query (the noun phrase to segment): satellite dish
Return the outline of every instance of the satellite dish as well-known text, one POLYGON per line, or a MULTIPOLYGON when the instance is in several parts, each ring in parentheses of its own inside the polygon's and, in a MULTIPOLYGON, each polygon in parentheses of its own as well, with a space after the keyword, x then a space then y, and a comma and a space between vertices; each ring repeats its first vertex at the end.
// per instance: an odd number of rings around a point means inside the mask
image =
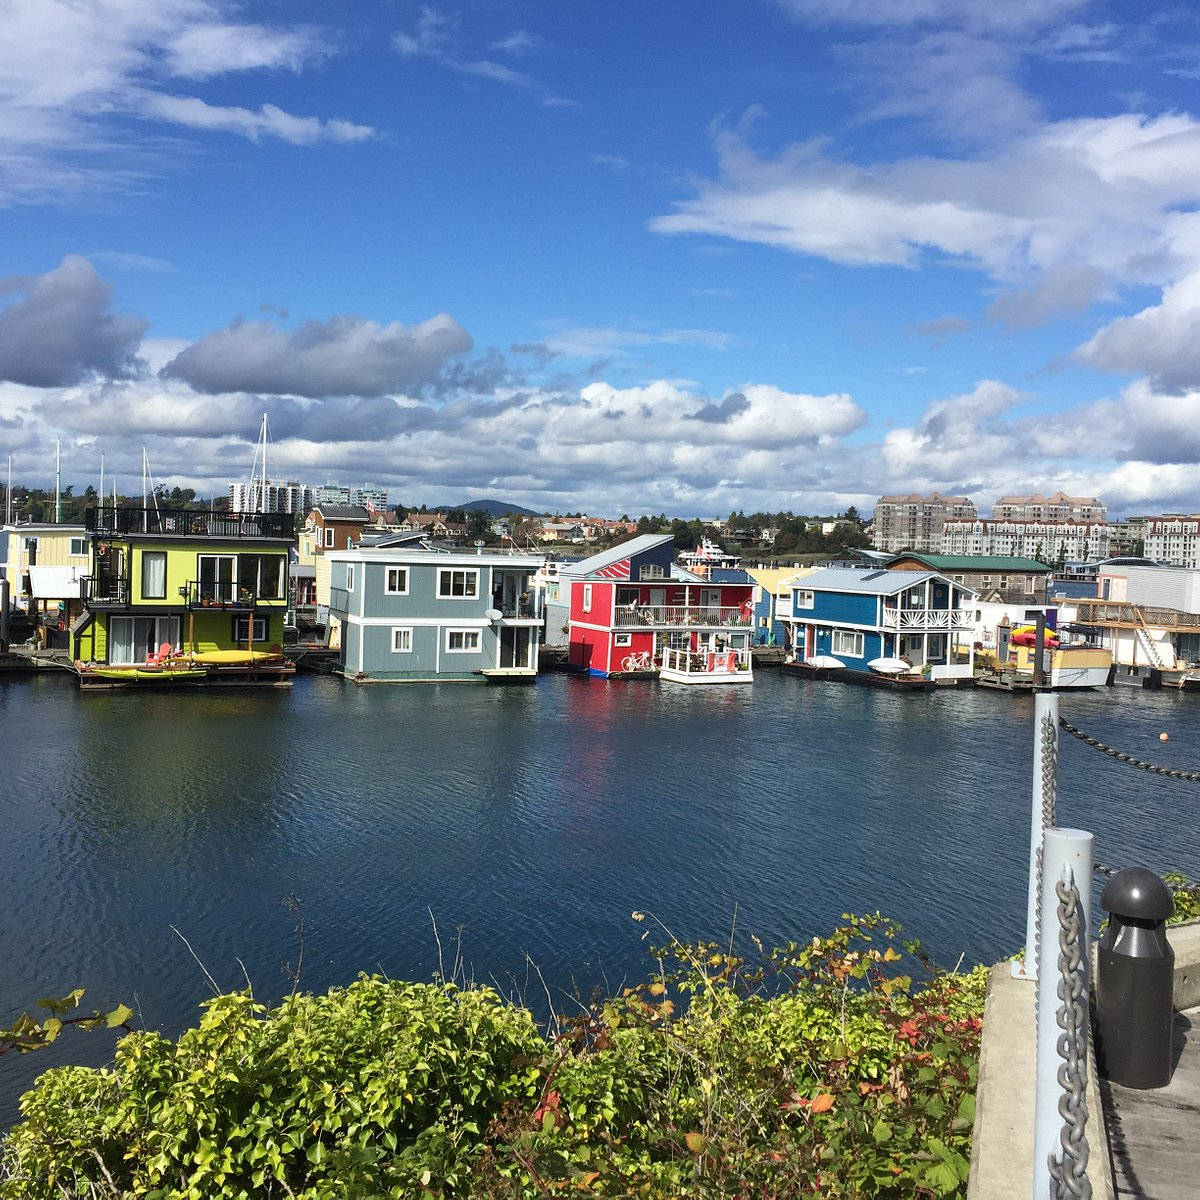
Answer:
POLYGON ((490 608, 485 611, 486 618, 491 622, 496 622, 502 618, 503 614, 500 609, 490 608))

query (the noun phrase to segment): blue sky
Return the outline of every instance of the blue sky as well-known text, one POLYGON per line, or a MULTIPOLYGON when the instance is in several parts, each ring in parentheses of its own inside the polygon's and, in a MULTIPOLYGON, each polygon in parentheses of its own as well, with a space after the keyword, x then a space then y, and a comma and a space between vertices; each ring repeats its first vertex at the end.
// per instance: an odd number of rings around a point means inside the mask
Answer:
POLYGON ((260 412, 270 413, 274 468, 294 477, 387 483, 396 501, 492 495, 549 508, 713 514, 739 507, 831 511, 894 491, 966 490, 984 505, 1001 492, 1061 489, 1104 497, 1116 513, 1200 507, 1200 29, 1187 6, 983 0, 758 0, 590 5, 489 0, 462 4, 357 4, 0 0, 8 36, 0 50, 0 451, 12 453, 18 479, 48 481, 55 437, 62 437, 66 478, 81 487, 97 476, 100 455, 131 484, 145 443, 158 479, 216 491, 248 470, 260 412))

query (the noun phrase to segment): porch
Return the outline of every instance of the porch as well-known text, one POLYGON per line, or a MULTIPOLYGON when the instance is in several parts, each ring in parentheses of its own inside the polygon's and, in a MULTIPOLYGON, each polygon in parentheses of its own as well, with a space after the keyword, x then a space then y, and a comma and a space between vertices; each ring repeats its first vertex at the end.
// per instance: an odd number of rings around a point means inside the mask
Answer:
POLYGON ((661 648, 659 659, 660 680, 690 684, 749 683, 753 680, 751 654, 749 648, 715 650, 711 649, 693 650, 668 647, 661 648))

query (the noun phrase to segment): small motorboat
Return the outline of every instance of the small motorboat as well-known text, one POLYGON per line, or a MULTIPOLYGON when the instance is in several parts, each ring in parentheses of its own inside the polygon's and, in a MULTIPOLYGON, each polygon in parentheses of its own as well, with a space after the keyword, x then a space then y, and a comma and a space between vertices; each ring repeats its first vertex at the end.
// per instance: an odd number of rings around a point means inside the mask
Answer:
POLYGON ((912 673, 912 663, 905 659, 894 657, 880 657, 868 662, 867 665, 870 670, 881 675, 894 676, 912 673))
POLYGON ((844 668, 845 664, 839 659, 830 655, 815 655, 804 659, 803 664, 808 667, 816 669, 839 669, 844 668))

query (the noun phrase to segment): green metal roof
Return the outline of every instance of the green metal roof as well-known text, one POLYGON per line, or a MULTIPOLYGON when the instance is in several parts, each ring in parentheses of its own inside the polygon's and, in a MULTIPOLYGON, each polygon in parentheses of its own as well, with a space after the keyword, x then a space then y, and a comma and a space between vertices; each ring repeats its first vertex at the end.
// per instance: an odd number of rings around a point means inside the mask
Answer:
POLYGON ((927 554, 916 552, 903 552, 888 559, 888 564, 907 559, 918 561, 931 569, 943 572, 952 571, 964 572, 969 571, 996 573, 1042 572, 1050 573, 1052 568, 1044 563, 1025 557, 927 554))

